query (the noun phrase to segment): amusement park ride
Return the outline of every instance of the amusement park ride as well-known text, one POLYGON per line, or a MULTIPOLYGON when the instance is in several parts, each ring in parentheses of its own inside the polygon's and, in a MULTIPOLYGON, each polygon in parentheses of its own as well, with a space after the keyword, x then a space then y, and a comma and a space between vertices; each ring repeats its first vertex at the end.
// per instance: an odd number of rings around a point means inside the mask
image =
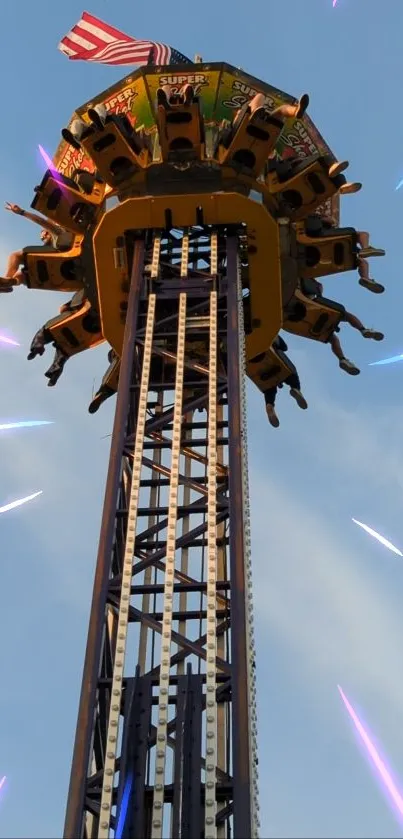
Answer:
POLYGON ((284 381, 292 372, 288 359, 271 347, 281 328, 324 343, 341 319, 341 308, 326 299, 314 300, 303 296, 299 281, 357 268, 357 231, 337 227, 339 194, 357 191, 359 184, 347 184, 342 168, 305 112, 306 104, 224 63, 142 68, 76 111, 31 206, 72 235, 69 251, 32 249, 24 255, 27 287, 76 293, 76 303, 45 326, 61 360, 103 342, 109 346, 110 365, 90 410, 118 391, 64 833, 65 839, 122 838, 242 839, 259 835, 254 632, 253 628, 244 371, 260 391, 284 381), (331 214, 336 223, 330 230, 308 220, 331 214))

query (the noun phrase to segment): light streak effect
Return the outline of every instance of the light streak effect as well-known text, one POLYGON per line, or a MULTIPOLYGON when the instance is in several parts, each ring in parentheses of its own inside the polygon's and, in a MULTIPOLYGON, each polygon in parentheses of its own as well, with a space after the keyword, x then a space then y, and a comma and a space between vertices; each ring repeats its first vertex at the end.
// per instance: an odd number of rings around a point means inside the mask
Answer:
POLYGON ((130 796, 131 791, 133 782, 133 776, 134 775, 130 774, 126 781, 123 793, 118 821, 115 833, 115 839, 121 839, 125 825, 127 814, 130 796))
POLYGON ((378 541, 385 547, 399 556, 403 558, 403 553, 388 540, 377 532, 371 528, 367 525, 359 521, 352 517, 353 522, 360 527, 365 531, 371 536, 378 541))
POLYGON ((4 431, 9 430, 22 428, 42 426, 52 424, 54 423, 51 421, 19 421, 21 422, 8 423, 4 424, 0 424, 0 431, 4 431))
POLYGON ((53 171, 55 168, 52 160, 43 147, 39 144, 38 147, 40 153, 43 159, 49 170, 53 171))
POLYGON ((403 180, 402 178, 396 187, 396 190, 394 191, 398 191, 403 185, 403 180))
POLYGON ((370 363, 369 366, 377 366, 391 364, 396 363, 403 360, 403 354, 401 354, 396 356, 390 357, 385 359, 370 363))
POLYGON ((7 778, 5 774, 4 776, 0 777, 0 803, 2 800, 1 791, 2 791, 5 786, 5 785, 7 778))
POLYGON ((50 157, 41 145, 39 143, 38 148, 40 153, 45 163, 49 170, 52 174, 55 179, 61 181, 60 174, 50 157))
POLYGON ((379 754, 368 733, 353 707, 347 698, 339 684, 337 687, 342 700, 347 711, 358 733, 370 759, 385 790, 388 794, 399 814, 403 818, 403 798, 396 785, 388 769, 379 754))
POLYGON ((3 343, 8 344, 12 346, 16 346, 19 347, 20 345, 18 342, 4 335, 0 334, 0 343, 3 343))
POLYGON ((335 8, 337 4, 337 0, 333 0, 333 8, 335 8))
POLYGON ((0 514, 7 512, 20 506, 32 500, 44 492, 42 490, 34 493, 29 496, 22 498, 10 503, 0 507, 0 514))

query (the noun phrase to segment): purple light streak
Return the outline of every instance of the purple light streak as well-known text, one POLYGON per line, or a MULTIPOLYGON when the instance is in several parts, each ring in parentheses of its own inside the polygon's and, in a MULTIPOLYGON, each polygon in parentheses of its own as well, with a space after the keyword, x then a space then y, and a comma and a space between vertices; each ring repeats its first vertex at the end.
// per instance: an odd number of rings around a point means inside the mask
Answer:
POLYGON ((55 168, 52 160, 43 147, 39 144, 38 147, 40 153, 43 159, 49 170, 54 171, 55 171, 55 168))
POLYGON ((0 780, 0 792, 4 786, 4 785, 6 781, 6 776, 3 776, 0 780))
POLYGON ((39 143, 38 148, 40 153, 47 167, 52 174, 55 179, 61 182, 60 174, 56 168, 52 160, 43 147, 39 143))
POLYGON ((360 737, 379 779, 397 811, 402 818, 403 816, 403 798, 398 789, 391 775, 384 762, 380 756, 364 726, 353 707, 347 698, 342 689, 338 684, 338 690, 345 707, 360 737))
POLYGON ((18 342, 4 335, 0 334, 0 343, 8 344, 9 345, 19 347, 20 345, 18 342))

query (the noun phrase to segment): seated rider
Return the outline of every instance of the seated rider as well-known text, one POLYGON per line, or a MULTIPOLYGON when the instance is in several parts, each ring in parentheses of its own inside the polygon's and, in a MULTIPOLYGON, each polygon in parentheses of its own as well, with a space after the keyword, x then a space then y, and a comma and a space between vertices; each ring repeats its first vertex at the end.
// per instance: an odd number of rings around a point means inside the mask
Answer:
MULTIPOLYGON (((53 341, 53 337, 48 325, 55 321, 50 321, 37 332, 32 340, 28 356, 28 360, 33 360, 37 355, 42 356, 45 351, 45 346, 53 341)), ((56 352, 50 368, 43 374, 49 379, 48 386, 52 387, 56 384, 62 373, 68 357, 62 349, 58 346, 56 342, 52 342, 56 352)), ((79 290, 68 303, 64 304, 60 307, 60 313, 70 312, 81 308, 86 303, 84 290, 79 290)))
MULTIPOLYGON (((302 119, 309 105, 309 94, 303 94, 297 103, 292 105, 288 103, 284 103, 270 112, 270 117, 284 119, 282 120, 291 119, 302 119)), ((257 94, 249 104, 253 113, 261 107, 266 107, 265 105, 266 97, 262 94, 257 94)))
MULTIPOLYGON (((283 387, 284 383, 290 388, 290 396, 294 398, 300 408, 306 410, 308 405, 301 391, 301 386, 298 374, 296 372, 289 375, 284 382, 267 389, 264 393, 267 417, 271 425, 276 428, 280 425, 274 406, 278 389, 283 387)), ((282 354, 286 353, 288 349, 287 344, 279 334, 272 345, 274 349, 282 354)))
MULTIPOLYGON (((114 389, 104 383, 105 376, 97 392, 93 398, 90 404, 88 409, 89 413, 93 414, 97 412, 100 406, 109 398, 117 392, 114 389)), ((110 366, 117 358, 117 354, 111 348, 108 353, 108 359, 110 366)), ((110 368, 109 367, 107 373, 108 373, 110 368)))
MULTIPOLYGON (((252 116, 263 111, 269 118, 279 120, 280 124, 288 119, 302 119, 309 104, 309 95, 304 93, 296 104, 283 103, 283 104, 270 111, 267 105, 267 98, 263 93, 257 93, 251 100, 246 100, 242 106, 237 109, 233 117, 232 121, 225 120, 221 123, 219 140, 228 146, 231 139, 232 139, 245 115, 249 111, 252 116)), ((264 118, 263 114, 259 113, 259 118, 264 118)))
MULTIPOLYGON (((5 208, 9 211, 26 218, 42 227, 41 234, 40 233, 44 251, 50 252, 59 251, 66 251, 71 248, 74 236, 55 223, 37 214, 24 210, 17 205, 6 202, 5 208)), ((0 277, 0 292, 9 292, 13 290, 13 285, 20 285, 25 283, 25 278, 24 271, 20 269, 24 259, 24 253, 33 251, 31 246, 12 253, 9 257, 4 277, 0 277)))
MULTIPOLYGON (((358 375, 360 371, 355 364, 346 358, 342 349, 340 341, 335 333, 341 330, 337 327, 328 340, 330 344, 332 351, 339 361, 339 365, 341 369, 351 375, 358 375)), ((364 338, 378 341, 382 341, 384 337, 383 333, 375 330, 366 328, 356 316, 345 310, 340 320, 347 323, 353 328, 360 332, 364 338)), ((323 297, 323 285, 314 278, 304 279, 299 280, 301 292, 310 299, 320 302, 323 297)))
MULTIPOLYGON (((285 182, 293 176, 296 170, 302 167, 307 168, 318 159, 318 155, 316 154, 308 157, 302 158, 296 155, 280 158, 277 156, 270 157, 267 162, 266 174, 275 172, 280 181, 285 182)), ((356 193, 361 189, 361 184, 354 182, 348 182, 342 173, 348 168, 349 164, 347 161, 336 161, 328 154, 320 156, 322 163, 328 167, 328 174, 329 178, 333 179, 338 192, 342 195, 356 193)))
MULTIPOLYGON (((376 248, 370 245, 370 237, 368 232, 362 231, 356 231, 357 241, 361 249, 357 253, 358 264, 359 282, 361 286, 374 293, 383 293, 385 289, 383 285, 370 278, 369 271, 368 257, 384 256, 386 252, 382 249, 376 248)), ((337 220, 331 215, 325 216, 316 216, 308 217, 306 226, 308 234, 320 219, 320 224, 318 231, 322 230, 326 231, 338 228, 337 220)))
POLYGON ((189 84, 184 84, 177 93, 173 94, 171 85, 164 85, 157 89, 157 103, 168 109, 172 104, 181 104, 186 106, 190 105, 194 96, 194 87, 189 84))

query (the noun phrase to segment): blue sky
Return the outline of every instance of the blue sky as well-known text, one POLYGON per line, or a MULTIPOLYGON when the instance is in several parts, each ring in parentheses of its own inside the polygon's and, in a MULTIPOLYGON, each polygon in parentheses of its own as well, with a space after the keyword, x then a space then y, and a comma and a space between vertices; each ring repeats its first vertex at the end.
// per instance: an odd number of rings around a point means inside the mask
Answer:
MULTIPOLYGON (((342 222, 371 232, 374 245, 387 249, 386 259, 374 261, 375 276, 388 287, 382 298, 360 289, 354 272, 325 282, 325 292, 387 335, 384 346, 365 341, 345 326, 341 337, 347 353, 363 370, 355 380, 340 371, 329 348, 289 337, 290 352, 299 370, 310 410, 302 414, 283 391, 277 400, 281 429, 268 427, 261 396, 249 388, 249 416, 255 605, 258 635, 260 768, 262 837, 399 837, 402 833, 358 748, 336 691, 338 681, 365 715, 403 787, 402 561, 373 542, 351 523, 351 515, 375 527, 401 547, 403 476, 401 367, 367 367, 375 359, 403 352, 402 320, 401 225, 403 193, 394 190, 403 173, 403 126, 401 102, 403 8, 401 0, 339 0, 335 11, 330 0, 250 0, 246 7, 237 0, 205 1, 202 5, 132 4, 124 0, 95 0, 86 8, 133 35, 165 40, 192 57, 197 51, 207 60, 225 60, 297 96, 306 91, 311 95, 310 114, 339 158, 350 160, 350 177, 365 184, 361 193, 342 200, 342 222)), ((0 504, 43 488, 43 495, 30 505, 1 517, 0 524, 0 673, 0 775, 8 774, 8 787, 0 803, 0 837, 56 837, 62 831, 108 453, 113 404, 91 417, 87 414, 94 378, 98 382, 106 366, 105 347, 70 362, 56 389, 48 389, 43 374, 50 360, 26 361, 27 347, 37 328, 58 310, 57 295, 19 289, 0 299, 0 329, 7 328, 23 343, 21 349, 0 349, 1 422, 30 418, 54 420, 53 426, 0 436, 0 504)), ((43 169, 36 151, 39 142, 52 153, 73 109, 126 73, 105 67, 70 63, 55 50, 59 39, 81 15, 82 0, 57 5, 49 0, 1 4, 0 94, 3 105, 1 202, 8 200, 28 206, 43 169)), ((26 222, 4 212, 0 235, 0 259, 15 248, 36 242, 37 232, 26 222)))

